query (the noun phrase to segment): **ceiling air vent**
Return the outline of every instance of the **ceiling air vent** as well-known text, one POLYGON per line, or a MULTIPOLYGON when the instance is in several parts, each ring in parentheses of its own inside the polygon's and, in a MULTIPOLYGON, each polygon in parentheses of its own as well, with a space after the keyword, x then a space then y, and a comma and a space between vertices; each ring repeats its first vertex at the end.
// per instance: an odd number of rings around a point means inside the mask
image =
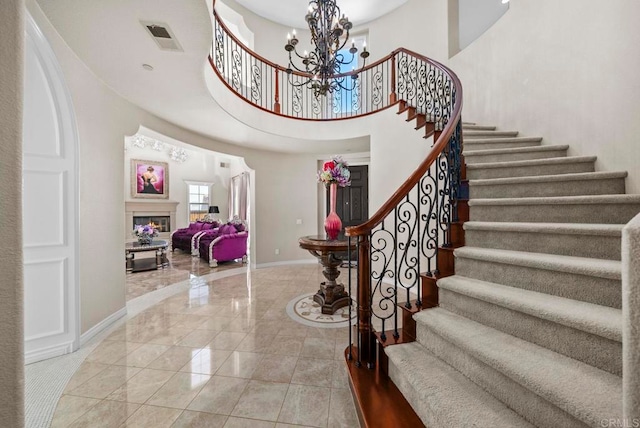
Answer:
POLYGON ((146 21, 140 21, 140 22, 160 48, 164 50, 177 51, 183 52, 183 50, 172 31, 167 24, 163 23, 146 21))
POLYGON ((220 162, 220 167, 223 168, 228 168, 230 167, 230 163, 226 162, 220 162))

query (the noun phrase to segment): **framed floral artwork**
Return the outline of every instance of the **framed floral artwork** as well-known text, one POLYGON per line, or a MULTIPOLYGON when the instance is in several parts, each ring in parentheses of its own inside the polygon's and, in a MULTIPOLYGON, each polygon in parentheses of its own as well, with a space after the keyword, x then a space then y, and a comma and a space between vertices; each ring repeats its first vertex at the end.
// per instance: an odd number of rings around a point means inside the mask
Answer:
POLYGON ((158 199, 168 199, 169 195, 169 175, 168 164, 164 162, 131 159, 131 193, 133 198, 158 199))

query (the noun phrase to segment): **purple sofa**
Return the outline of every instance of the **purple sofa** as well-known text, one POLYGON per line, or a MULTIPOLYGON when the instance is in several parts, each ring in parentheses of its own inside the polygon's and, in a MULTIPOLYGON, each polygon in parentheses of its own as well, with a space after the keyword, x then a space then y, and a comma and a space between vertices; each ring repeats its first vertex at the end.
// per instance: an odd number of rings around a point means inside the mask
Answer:
POLYGON ((196 235, 202 234, 204 232, 218 227, 220 223, 214 222, 201 222, 200 221, 191 223, 188 227, 175 230, 171 235, 172 252, 176 248, 189 253, 196 256, 198 251, 196 235))
POLYGON ((243 224, 235 224, 229 223, 218 228, 206 231, 198 235, 195 239, 197 243, 200 257, 209 262, 209 267, 216 267, 218 262, 222 262, 241 259, 246 263, 247 251, 247 242, 248 234, 243 224))

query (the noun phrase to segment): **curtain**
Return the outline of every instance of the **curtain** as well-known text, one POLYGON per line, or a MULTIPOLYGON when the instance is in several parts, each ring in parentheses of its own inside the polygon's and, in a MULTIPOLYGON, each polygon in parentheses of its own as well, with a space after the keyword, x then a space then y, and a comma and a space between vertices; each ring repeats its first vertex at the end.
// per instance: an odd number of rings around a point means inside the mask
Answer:
POLYGON ((238 216, 242 220, 247 221, 248 207, 249 179, 249 172, 245 172, 237 176, 231 178, 231 188, 229 194, 229 217, 231 220, 234 216, 238 216))

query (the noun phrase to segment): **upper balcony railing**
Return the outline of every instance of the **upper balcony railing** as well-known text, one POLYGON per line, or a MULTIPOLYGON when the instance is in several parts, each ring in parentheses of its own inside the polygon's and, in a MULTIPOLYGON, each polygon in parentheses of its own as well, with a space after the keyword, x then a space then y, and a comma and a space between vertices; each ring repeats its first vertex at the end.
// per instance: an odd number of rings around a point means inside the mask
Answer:
POLYGON ((351 90, 336 91, 325 96, 315 96, 312 90, 303 84, 314 76, 294 71, 289 74, 286 68, 264 58, 247 48, 226 26, 214 8, 214 35, 209 60, 214 71, 227 87, 245 101, 262 110, 286 117, 314 121, 347 119, 363 116, 386 109, 400 100, 404 100, 428 116, 441 130, 451 115, 453 106, 452 100, 453 82, 444 66, 405 49, 399 49, 371 64, 351 72, 336 75, 335 79, 346 78, 351 90))

